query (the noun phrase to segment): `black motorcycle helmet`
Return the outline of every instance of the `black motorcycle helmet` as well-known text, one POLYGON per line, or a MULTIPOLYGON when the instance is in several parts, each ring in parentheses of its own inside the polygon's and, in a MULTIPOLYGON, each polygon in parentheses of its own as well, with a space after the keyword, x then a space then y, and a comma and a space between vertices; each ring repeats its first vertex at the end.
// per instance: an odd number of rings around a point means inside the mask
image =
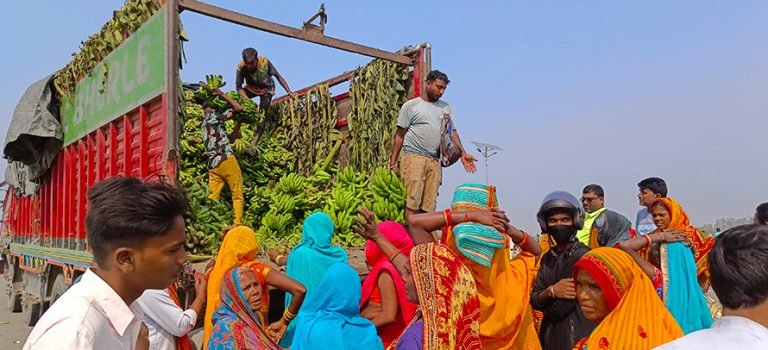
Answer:
POLYGON ((537 219, 542 232, 547 232, 547 225, 545 213, 553 209, 559 208, 569 210, 573 212, 573 219, 574 225, 577 230, 581 230, 583 228, 585 216, 585 211, 579 200, 571 194, 565 191, 555 191, 546 195, 542 201, 537 215, 537 219))

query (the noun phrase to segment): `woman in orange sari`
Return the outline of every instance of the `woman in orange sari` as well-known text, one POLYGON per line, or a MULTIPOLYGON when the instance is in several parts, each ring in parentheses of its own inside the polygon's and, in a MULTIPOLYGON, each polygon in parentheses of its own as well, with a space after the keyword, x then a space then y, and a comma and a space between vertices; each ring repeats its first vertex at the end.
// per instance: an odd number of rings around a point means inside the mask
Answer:
POLYGON ((208 273, 208 287, 206 311, 204 322, 204 344, 207 344, 213 329, 212 317, 215 310, 221 305, 220 292, 222 280, 229 271, 236 267, 244 267, 249 268, 254 272, 262 290, 261 297, 261 312, 265 319, 269 308, 269 285, 293 295, 292 301, 281 319, 271 324, 265 331, 278 343, 289 323, 298 313, 304 298, 306 291, 303 285, 287 276, 255 260, 259 250, 255 232, 246 226, 238 226, 224 232, 224 237, 213 267, 208 273))
POLYGON ((480 335, 483 349, 541 349, 534 323, 530 303, 530 290, 535 276, 535 263, 541 251, 539 244, 526 233, 513 227, 504 213, 499 211, 494 186, 475 184, 464 184, 456 188, 450 211, 412 215, 409 219, 409 226, 415 243, 424 240, 419 238, 442 227, 441 242, 451 250, 471 272, 476 284, 480 303, 480 335), (510 248, 513 243, 523 250, 514 258, 510 258, 510 248))
POLYGON ((694 252, 694 260, 696 264, 699 283, 705 293, 709 288, 709 273, 707 267, 707 255, 714 245, 714 238, 710 237, 704 238, 696 228, 691 225, 688 217, 681 206, 673 199, 668 197, 659 199, 651 208, 653 219, 658 228, 652 233, 658 233, 666 231, 679 231, 685 233, 691 241, 694 252), (656 210, 660 208, 663 210, 656 210))
POLYGON ((628 349, 639 350, 652 349, 683 336, 683 331, 658 296, 648 276, 634 261, 630 255, 620 249, 608 247, 601 247, 590 251, 579 260, 574 267, 574 272, 577 297, 586 318, 599 323, 594 331, 574 346, 576 350, 588 349, 592 350, 605 349, 628 349))

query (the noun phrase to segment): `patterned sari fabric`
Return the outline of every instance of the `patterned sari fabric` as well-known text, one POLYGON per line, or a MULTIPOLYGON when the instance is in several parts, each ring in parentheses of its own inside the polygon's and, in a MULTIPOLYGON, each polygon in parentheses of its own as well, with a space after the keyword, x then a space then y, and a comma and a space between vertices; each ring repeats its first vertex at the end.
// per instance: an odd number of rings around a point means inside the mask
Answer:
MULTIPOLYGON (((480 303, 480 333, 483 349, 541 349, 530 304, 530 290, 536 275, 536 256, 523 251, 514 258, 510 258, 509 250, 511 246, 509 237, 492 229, 500 238, 501 245, 498 249, 496 238, 488 236, 486 248, 490 249, 491 255, 487 255, 487 250, 476 250, 471 246, 459 247, 467 241, 458 239, 454 231, 462 225, 451 227, 444 227, 442 241, 461 261, 470 271, 475 281, 480 303), (478 251, 485 258, 477 260, 478 251), (487 257, 489 264, 484 262, 487 257)), ((468 210, 487 210, 498 205, 493 186, 466 184, 458 187, 451 206, 453 211, 468 210)))
POLYGON ((651 349, 683 336, 681 328, 659 298, 649 278, 634 261, 631 256, 619 249, 607 247, 602 247, 590 251, 579 260, 574 267, 574 277, 582 268, 595 280, 606 297, 610 312, 600 323, 591 335, 581 340, 573 349, 629 349, 638 350, 651 349))
MULTIPOLYGON (((418 296, 420 306, 420 310, 414 318, 412 324, 416 322, 423 316, 424 329, 423 334, 423 350, 474 350, 481 349, 480 336, 480 311, 476 288, 471 273, 447 247, 436 243, 419 244, 410 253, 410 266, 418 296)), ((395 349, 398 342, 394 342, 388 349, 395 349)))
POLYGON ((220 290, 222 278, 233 268, 238 267, 247 267, 253 270, 262 288, 262 312, 267 312, 269 305, 269 290, 265 280, 271 269, 267 266, 255 261, 259 248, 254 231, 246 226, 239 226, 228 231, 223 241, 216 259, 215 265, 208 275, 207 302, 204 324, 204 343, 207 343, 213 327, 211 320, 213 313, 220 305, 220 290))
POLYGON ((679 204, 673 198, 663 198, 659 200, 668 210, 670 214, 671 220, 669 225, 666 229, 667 231, 678 230, 686 234, 693 243, 694 253, 694 259, 696 264, 698 280, 703 290, 706 291, 709 287, 709 273, 707 269, 707 256, 714 244, 714 237, 708 237, 704 239, 697 229, 691 225, 688 217, 679 204))
POLYGON ((696 265, 691 250, 681 242, 661 244, 661 268, 663 279, 663 301, 682 329, 685 334, 708 328, 712 325, 712 320, 705 297, 697 281, 696 265))
POLYGON ((214 326, 211 336, 207 343, 207 349, 217 350, 232 349, 248 350, 253 349, 282 349, 268 337, 263 327, 263 320, 259 313, 255 313, 251 310, 242 290, 239 280, 242 273, 250 269, 239 267, 231 270, 225 274, 221 283, 221 291, 220 296, 221 306, 216 309, 212 317, 214 326))
POLYGON ((376 327, 370 320, 360 317, 359 303, 361 292, 358 273, 345 263, 337 263, 328 268, 321 281, 315 294, 306 300, 295 320, 296 328, 291 346, 292 350, 307 350, 326 349, 347 350, 360 349, 383 350, 382 342, 377 333, 376 327))
MULTIPOLYGON (((386 348, 398 337, 413 318, 417 305, 407 300, 407 293, 404 281, 394 266, 388 260, 376 243, 372 241, 367 241, 365 248, 366 261, 372 268, 362 285, 362 296, 359 307, 363 308, 369 301, 375 299, 374 292, 378 290, 378 281, 380 274, 386 271, 393 279, 398 299, 399 310, 397 320, 391 324, 379 329, 379 334, 386 348)), ((379 222, 378 229, 389 241, 405 255, 409 255, 414 246, 411 238, 403 226, 396 222, 379 222)))

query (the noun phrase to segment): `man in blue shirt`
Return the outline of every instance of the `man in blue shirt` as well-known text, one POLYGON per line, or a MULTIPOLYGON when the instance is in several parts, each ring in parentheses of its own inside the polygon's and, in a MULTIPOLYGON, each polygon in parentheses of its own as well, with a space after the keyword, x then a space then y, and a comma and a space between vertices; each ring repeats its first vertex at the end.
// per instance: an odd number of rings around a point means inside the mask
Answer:
POLYGON ((638 211, 636 221, 636 230, 639 235, 645 235, 652 232, 656 229, 656 225, 653 223, 653 219, 650 213, 650 209, 654 202, 667 196, 667 187, 666 183, 663 179, 656 177, 651 177, 643 180, 638 183, 639 193, 638 192, 639 205, 645 207, 638 211))

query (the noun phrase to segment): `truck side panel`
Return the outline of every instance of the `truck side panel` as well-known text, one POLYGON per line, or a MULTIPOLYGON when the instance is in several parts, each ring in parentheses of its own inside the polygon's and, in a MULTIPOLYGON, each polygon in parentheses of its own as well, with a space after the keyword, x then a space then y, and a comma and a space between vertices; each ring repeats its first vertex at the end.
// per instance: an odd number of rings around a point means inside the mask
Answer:
POLYGON ((110 176, 134 176, 146 179, 161 179, 175 178, 175 166, 169 167, 166 161, 166 130, 165 95, 161 95, 94 131, 77 141, 63 148, 56 157, 51 167, 49 177, 34 196, 28 197, 11 194, 8 221, 15 243, 32 244, 49 247, 85 250, 85 218, 88 189, 95 183, 110 176))

